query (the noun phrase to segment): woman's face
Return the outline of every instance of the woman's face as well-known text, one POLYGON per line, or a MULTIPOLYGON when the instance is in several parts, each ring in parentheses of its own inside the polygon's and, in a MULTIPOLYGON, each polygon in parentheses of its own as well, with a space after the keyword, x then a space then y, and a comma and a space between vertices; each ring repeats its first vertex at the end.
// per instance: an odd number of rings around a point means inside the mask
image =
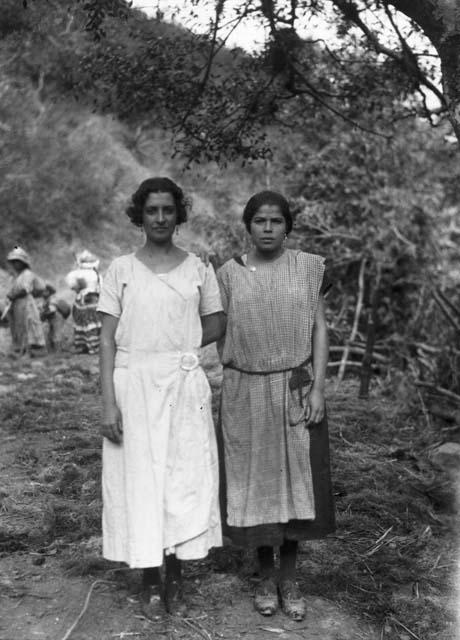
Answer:
POLYGON ((175 202, 172 194, 160 192, 161 193, 150 193, 145 202, 143 210, 143 227, 148 240, 156 244, 162 244, 170 242, 176 226, 177 214, 175 202))
POLYGON ((274 253, 280 250, 283 244, 286 232, 286 222, 278 205, 265 204, 261 206, 253 217, 250 224, 250 232, 254 245, 259 251, 267 253, 274 253))
POLYGON ((11 270, 15 273, 18 274, 22 272, 26 267, 26 266, 22 261, 18 260, 12 260, 7 263, 11 266, 11 270))

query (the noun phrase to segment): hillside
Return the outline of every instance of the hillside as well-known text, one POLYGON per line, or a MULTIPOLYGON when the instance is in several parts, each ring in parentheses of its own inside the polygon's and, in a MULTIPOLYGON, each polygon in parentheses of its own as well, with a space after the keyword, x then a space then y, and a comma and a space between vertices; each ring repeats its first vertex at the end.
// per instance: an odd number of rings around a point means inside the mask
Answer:
MULTIPOLYGON (((214 216, 220 190, 226 190, 224 174, 215 167, 202 168, 199 177, 191 171, 184 173, 185 159, 171 159, 171 136, 160 129, 127 121, 121 122, 113 113, 94 110, 94 85, 86 92, 81 87, 83 69, 81 61, 94 46, 92 39, 76 28, 63 3, 59 9, 32 3, 26 11, 12 0, 0 18, 0 32, 3 36, 0 48, 0 83, 1 91, 0 122, 3 134, 0 146, 0 171, 3 187, 0 193, 0 219, 2 226, 0 245, 0 264, 5 265, 5 253, 16 243, 24 244, 31 252, 38 271, 59 285, 65 272, 73 263, 74 253, 84 246, 96 252, 105 266, 113 256, 130 249, 141 241, 140 232, 129 224, 123 213, 129 197, 141 180, 151 175, 170 175, 185 187, 193 202, 190 225, 181 231, 179 242, 185 246, 205 245, 193 216, 214 216), (70 78, 70 60, 74 64, 70 78)), ((240 196, 234 198, 233 213, 239 208, 253 186, 240 182, 240 196)), ((143 28, 150 23, 135 12, 135 18, 143 28)), ((180 30, 154 23, 156 31, 180 30)), ((149 122, 156 123, 156 114, 150 113, 149 122)), ((119 32, 112 32, 112 42, 119 38, 119 32)))

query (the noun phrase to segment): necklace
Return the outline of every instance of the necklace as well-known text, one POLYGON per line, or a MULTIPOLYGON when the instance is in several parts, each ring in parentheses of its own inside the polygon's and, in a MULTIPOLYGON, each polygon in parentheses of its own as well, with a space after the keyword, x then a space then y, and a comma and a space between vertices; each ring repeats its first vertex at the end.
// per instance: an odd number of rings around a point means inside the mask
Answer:
MULTIPOLYGON (((254 272, 258 271, 256 266, 252 264, 248 264, 248 256, 249 255, 245 254, 244 259, 245 264, 247 268, 250 272, 254 272)), ((277 262, 280 257, 284 254, 284 249, 283 249, 280 254, 273 259, 274 260, 266 261, 266 264, 271 264, 277 262)))

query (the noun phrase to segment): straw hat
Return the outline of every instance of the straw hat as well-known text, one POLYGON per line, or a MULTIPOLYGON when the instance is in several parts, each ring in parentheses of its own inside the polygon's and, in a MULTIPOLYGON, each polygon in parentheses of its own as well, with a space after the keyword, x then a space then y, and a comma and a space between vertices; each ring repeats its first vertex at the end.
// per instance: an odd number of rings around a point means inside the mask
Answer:
POLYGON ((12 261, 16 260, 21 262, 30 268, 31 261, 29 256, 27 252, 19 246, 16 246, 8 253, 7 258, 8 261, 12 261))

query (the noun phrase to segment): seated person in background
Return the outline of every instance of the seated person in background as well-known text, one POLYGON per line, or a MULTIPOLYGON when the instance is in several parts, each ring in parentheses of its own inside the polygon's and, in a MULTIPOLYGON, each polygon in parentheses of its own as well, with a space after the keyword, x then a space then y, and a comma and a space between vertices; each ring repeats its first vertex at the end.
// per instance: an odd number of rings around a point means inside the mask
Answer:
POLYGON ((44 301, 40 312, 40 317, 42 321, 47 322, 48 326, 48 333, 47 337, 48 349, 51 351, 60 351, 62 348, 62 341, 63 329, 65 321, 70 315, 71 309, 70 305, 64 300, 56 297, 56 289, 48 282, 42 296, 44 301))

